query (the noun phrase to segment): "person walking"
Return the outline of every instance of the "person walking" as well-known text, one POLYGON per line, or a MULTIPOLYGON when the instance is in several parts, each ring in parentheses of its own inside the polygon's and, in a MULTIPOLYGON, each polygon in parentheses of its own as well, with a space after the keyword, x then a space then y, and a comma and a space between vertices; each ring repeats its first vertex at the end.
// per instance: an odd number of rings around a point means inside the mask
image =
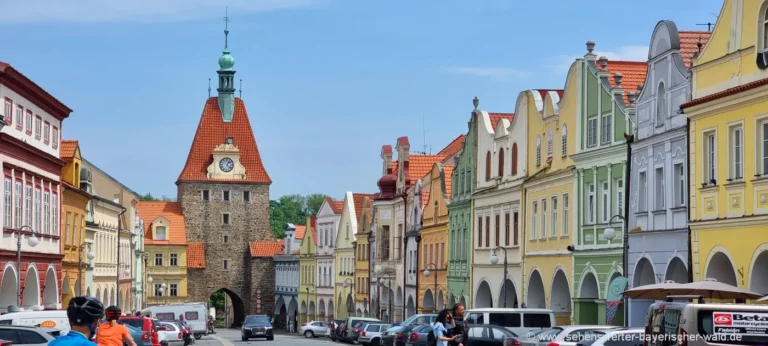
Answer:
POLYGON ((448 346, 448 342, 452 342, 460 337, 460 335, 448 336, 448 329, 453 329, 455 326, 449 309, 443 309, 437 317, 433 325, 433 331, 435 339, 437 346, 448 346))
POLYGON ((451 335, 454 336, 459 336, 458 338, 451 342, 451 346, 464 346, 467 342, 465 332, 464 315, 465 309, 464 304, 458 303, 453 306, 452 313, 454 325, 451 335))

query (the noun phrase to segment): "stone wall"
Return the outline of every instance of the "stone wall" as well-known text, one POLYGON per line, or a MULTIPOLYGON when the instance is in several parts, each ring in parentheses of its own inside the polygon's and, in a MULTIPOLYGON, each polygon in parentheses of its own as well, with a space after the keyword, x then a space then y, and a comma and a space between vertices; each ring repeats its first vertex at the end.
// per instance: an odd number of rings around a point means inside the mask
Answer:
POLYGON ((251 280, 252 286, 250 299, 251 304, 248 314, 257 314, 274 315, 275 283, 275 277, 274 262, 272 258, 251 258, 251 280), (259 300, 261 303, 261 307, 259 311, 259 300))

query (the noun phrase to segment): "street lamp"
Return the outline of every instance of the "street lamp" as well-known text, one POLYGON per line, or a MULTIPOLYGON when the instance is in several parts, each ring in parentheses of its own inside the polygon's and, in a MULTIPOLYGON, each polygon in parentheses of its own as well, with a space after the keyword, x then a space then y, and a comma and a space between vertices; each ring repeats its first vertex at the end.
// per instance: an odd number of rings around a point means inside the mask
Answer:
POLYGON ((497 247, 493 249, 489 258, 490 264, 494 265, 498 264, 499 260, 498 256, 496 254, 496 250, 503 250, 504 253, 503 270, 504 273, 502 286, 501 291, 504 297, 503 304, 505 309, 507 306, 507 295, 505 290, 506 282, 507 284, 508 267, 507 252, 506 248, 501 246, 497 246, 497 247))
POLYGON ((166 305, 167 303, 167 298, 168 294, 165 292, 167 287, 167 286, 164 279, 163 282, 160 287, 161 293, 164 297, 164 301, 166 305))
POLYGON ((78 279, 79 283, 78 288, 78 294, 80 295, 82 294, 83 280, 83 251, 87 249, 86 257, 89 261, 95 259, 95 253, 92 251, 90 243, 83 243, 78 248, 78 279))
MULTIPOLYGON (((31 233, 27 240, 30 247, 34 247, 38 245, 39 241, 35 234, 35 232, 33 228, 24 224, 23 226, 16 230, 17 236, 17 274, 18 272, 16 292, 17 298, 17 307, 21 308, 21 271, 22 237, 22 231, 27 230, 31 233)), ((4 124, 1 118, 0 123, 4 124)), ((0 125, 0 130, 3 126, 5 125, 0 125)))
MULTIPOLYGON (((437 275, 435 272, 434 278, 434 282, 433 301, 433 312, 436 312, 436 301, 435 297, 437 296, 437 285, 438 287, 437 279, 437 275)), ((435 264, 434 263, 430 263, 426 265, 426 268, 423 273, 425 277, 429 277, 431 273, 429 267, 430 269, 430 265, 436 272, 438 270, 435 264)))
POLYGON ((393 310, 392 298, 393 292, 391 289, 392 283, 392 279, 391 274, 388 273, 386 274, 387 278, 387 282, 383 277, 379 279, 379 285, 387 287, 391 290, 388 293, 388 310, 387 308, 388 314, 388 322, 392 323, 392 313, 394 309, 393 310), (389 283, 386 286, 385 283, 389 283))
MULTIPOLYGON (((354 283, 352 279, 350 278, 346 278, 343 284, 344 289, 345 288, 350 288, 350 296, 352 293, 352 288, 354 287, 354 283)), ((347 304, 348 316, 350 318, 354 310, 353 309, 353 304, 347 304)), ((353 301, 354 303, 354 298, 353 301)))
MULTIPOLYGON (((626 264, 627 262, 628 242, 627 223, 627 219, 622 216, 623 215, 616 215, 612 216, 608 223, 608 227, 604 230, 603 235, 606 240, 611 241, 616 238, 617 234, 616 230, 611 226, 614 220, 614 219, 618 218, 622 220, 624 224, 623 230, 622 249, 622 268, 623 276, 627 279, 627 268, 626 264)), ((622 295, 623 311, 624 325, 627 326, 628 310, 628 301, 626 296, 622 295)))

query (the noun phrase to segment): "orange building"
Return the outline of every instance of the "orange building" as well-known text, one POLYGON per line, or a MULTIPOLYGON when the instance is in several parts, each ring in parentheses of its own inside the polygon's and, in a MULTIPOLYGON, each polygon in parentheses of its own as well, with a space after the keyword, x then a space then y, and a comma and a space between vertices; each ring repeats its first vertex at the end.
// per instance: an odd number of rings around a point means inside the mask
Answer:
POLYGON ((85 243, 85 227, 87 211, 87 205, 91 198, 89 193, 79 188, 80 184, 80 169, 82 165, 82 160, 78 140, 62 140, 60 156, 66 163, 62 171, 61 177, 63 194, 61 218, 62 239, 61 243, 61 252, 64 256, 62 266, 62 306, 66 307, 70 299, 85 292, 85 268, 93 255, 90 245, 85 243))

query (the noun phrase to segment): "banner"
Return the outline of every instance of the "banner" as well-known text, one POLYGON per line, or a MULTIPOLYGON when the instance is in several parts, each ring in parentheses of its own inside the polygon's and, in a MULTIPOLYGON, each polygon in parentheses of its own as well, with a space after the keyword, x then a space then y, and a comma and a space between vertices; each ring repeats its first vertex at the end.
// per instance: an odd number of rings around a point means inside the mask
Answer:
POLYGON ((616 277, 610 284, 608 290, 606 294, 606 325, 612 325, 613 321, 623 297, 623 293, 627 287, 627 278, 623 277, 616 277))

